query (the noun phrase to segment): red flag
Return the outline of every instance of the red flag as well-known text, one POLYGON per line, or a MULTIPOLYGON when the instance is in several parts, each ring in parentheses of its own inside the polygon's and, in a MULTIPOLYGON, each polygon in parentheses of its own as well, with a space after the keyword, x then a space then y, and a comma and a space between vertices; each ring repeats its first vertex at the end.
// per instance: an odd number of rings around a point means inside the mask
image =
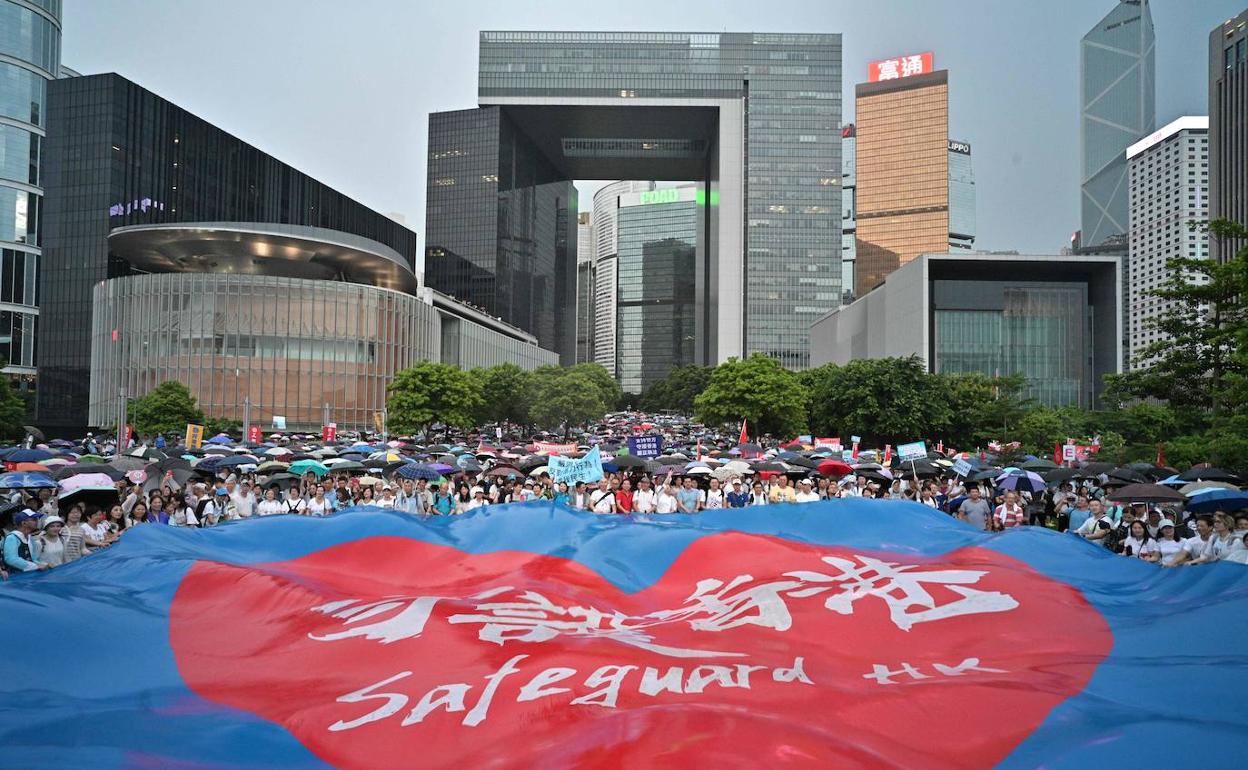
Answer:
POLYGON ((891 444, 886 444, 885 447, 883 463, 886 467, 890 464, 892 455, 891 444))
POLYGON ((696 455, 696 460, 702 460, 702 443, 700 437, 697 442, 696 455))
POLYGON ((747 422, 744 418, 743 421, 739 437, 739 444, 744 444, 748 442, 747 422))
POLYGON ((1053 462, 1059 466, 1063 464, 1063 455, 1061 445, 1060 443, 1055 443, 1055 447, 1053 459, 1053 462))
POLYGON ((943 441, 944 440, 940 440, 937 445, 937 451, 943 455, 945 451, 943 441))
POLYGON ((1166 461, 1164 453, 1164 445, 1162 442, 1158 442, 1157 447, 1157 453, 1156 464, 1158 467, 1162 467, 1166 466, 1166 461))

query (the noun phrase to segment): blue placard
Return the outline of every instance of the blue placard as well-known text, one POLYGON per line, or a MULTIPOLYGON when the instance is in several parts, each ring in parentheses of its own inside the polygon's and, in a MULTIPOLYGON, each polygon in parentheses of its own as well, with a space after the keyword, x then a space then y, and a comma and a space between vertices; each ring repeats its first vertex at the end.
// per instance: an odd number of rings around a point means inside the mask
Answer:
POLYGON ((958 459, 953 466, 953 471, 958 475, 964 477, 969 476, 973 469, 970 463, 964 459, 958 459))
POLYGON ((642 458, 650 459, 658 457, 662 454, 663 446, 663 440, 662 436, 652 435, 629 437, 627 443, 630 454, 642 458))
POLYGON ((595 446, 581 459, 571 459, 555 456, 549 458, 548 469, 552 479, 556 482, 564 482, 570 484, 578 482, 596 482, 603 478, 603 470, 599 446, 595 446))
POLYGON ((923 459, 927 458, 927 452, 925 442, 921 441, 906 444, 902 444, 897 447, 900 459, 904 461, 909 461, 923 459))

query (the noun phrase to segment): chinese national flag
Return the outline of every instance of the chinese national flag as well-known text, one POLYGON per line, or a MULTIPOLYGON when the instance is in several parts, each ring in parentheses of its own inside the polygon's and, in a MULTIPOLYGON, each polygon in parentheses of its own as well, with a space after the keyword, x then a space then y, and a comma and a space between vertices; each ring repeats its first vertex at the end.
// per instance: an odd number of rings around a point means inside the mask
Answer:
POLYGON ((1161 467, 1166 466, 1166 461, 1164 453, 1164 444, 1158 441, 1157 448, 1156 466, 1161 467))
POLYGON ((1063 464, 1063 456, 1062 449, 1060 443, 1055 443, 1055 447, 1053 459, 1053 462, 1059 466, 1063 464))
POLYGON ((744 444, 748 442, 747 422, 744 418, 743 421, 739 437, 739 444, 744 444))

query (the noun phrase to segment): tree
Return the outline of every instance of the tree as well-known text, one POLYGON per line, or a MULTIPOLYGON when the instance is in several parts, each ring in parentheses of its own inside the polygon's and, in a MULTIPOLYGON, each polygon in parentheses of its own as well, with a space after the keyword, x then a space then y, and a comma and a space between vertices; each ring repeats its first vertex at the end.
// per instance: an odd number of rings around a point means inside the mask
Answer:
POLYGON ((585 375, 586 379, 598 392, 607 410, 616 409, 623 399, 623 391, 617 382, 604 367, 596 363, 582 363, 566 368, 572 372, 577 372, 585 375))
MULTIPOLYGON (((1248 246, 1222 264, 1209 259, 1173 258, 1166 262, 1171 276, 1165 285, 1149 293, 1167 303, 1162 314, 1151 323, 1164 337, 1142 349, 1137 359, 1148 364, 1146 368, 1107 378, 1107 398, 1113 406, 1120 406, 1129 399, 1152 398, 1164 400, 1179 408, 1193 408, 1209 412, 1215 423, 1223 410, 1244 404, 1238 386, 1248 374, 1248 361, 1238 343, 1248 335, 1248 246)), ((1210 236, 1217 239, 1248 238, 1248 227, 1220 219, 1208 224, 1210 236)))
POLYGON ((220 417, 210 417, 206 416, 204 424, 205 430, 205 438, 217 435, 223 433, 229 435, 235 434, 241 435, 242 424, 239 421, 220 417))
POLYGON ((688 415, 694 412, 694 400, 708 385, 714 368, 695 364, 689 364, 684 366, 673 368, 665 378, 655 383, 642 394, 640 406, 643 410, 652 412, 665 411, 672 411, 688 415))
POLYGON ((529 418, 529 387, 531 379, 530 373, 511 363, 505 363, 490 368, 474 369, 469 373, 480 383, 482 399, 477 415, 477 424, 508 422, 520 424, 527 423, 529 418))
POLYGON ((136 432, 145 435, 183 433, 187 424, 204 424, 204 415, 188 388, 179 381, 164 381, 146 395, 130 400, 128 407, 128 417, 136 432))
POLYGON ((398 433, 425 431, 435 422, 465 429, 473 427, 482 399, 480 383, 468 373, 449 365, 425 360, 398 373, 389 385, 387 404, 389 428, 398 433))
POLYGON ((739 424, 745 418, 757 433, 787 438, 806 432, 807 426, 807 404, 809 393, 796 374, 784 369, 777 360, 757 352, 744 360, 733 358, 715 368, 707 386, 695 400, 696 415, 709 426, 727 423, 739 424))
POLYGON ((949 427, 943 437, 948 446, 966 449, 983 445, 992 440, 1008 441, 1015 431, 1019 421, 1034 404, 1034 400, 1022 395, 1026 385, 1026 378, 1020 374, 994 378, 980 373, 938 375, 943 385, 951 412, 949 427))
POLYGON ((601 418, 609 409, 600 380, 593 371, 578 365, 572 367, 546 366, 540 367, 532 372, 529 391, 530 417, 535 424, 546 429, 565 428, 601 418))
POLYGON ((853 361, 843 366, 828 365, 816 371, 811 392, 813 429, 821 435, 859 434, 869 443, 898 443, 940 436, 950 427, 952 414, 946 385, 936 376, 928 373, 922 360, 915 355, 904 358, 867 359, 853 361))
MULTIPOLYGON (((0 438, 11 439, 21 438, 25 435, 24 424, 27 412, 27 403, 14 388, 9 377, 2 377, 0 381, 0 438)), ((0 369, 8 363, 0 358, 0 369)))

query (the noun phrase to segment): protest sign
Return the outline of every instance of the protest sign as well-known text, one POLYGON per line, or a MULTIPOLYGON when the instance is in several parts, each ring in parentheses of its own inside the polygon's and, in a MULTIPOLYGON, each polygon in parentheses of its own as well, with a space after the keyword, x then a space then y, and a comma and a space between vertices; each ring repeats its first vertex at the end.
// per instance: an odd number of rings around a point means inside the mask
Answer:
POLYGON ((824 438, 816 438, 814 442, 816 447, 825 447, 835 452, 840 452, 842 449, 841 441, 839 437, 828 437, 824 438))
POLYGON ((184 446, 188 449, 200 449, 202 446, 204 426, 195 424, 187 424, 184 439, 184 446))
POLYGON ((639 457, 648 459, 657 457, 662 454, 663 444, 663 437, 655 435, 640 436, 630 437, 627 442, 630 454, 639 457))
POLYGON ((562 482, 570 485, 579 482, 595 482, 603 479, 603 470, 600 450, 595 446, 581 459, 572 459, 556 456, 550 456, 548 467, 552 479, 556 482, 562 482))
POLYGON ((953 471, 958 475, 964 477, 969 476, 973 469, 969 462, 964 459, 958 459, 953 466, 953 471))
POLYGON ((927 452, 924 440, 910 443, 898 445, 897 449, 900 459, 904 461, 912 461, 927 458, 927 452))
POLYGON ((535 442, 536 453, 543 454, 550 456, 563 455, 570 455, 577 451, 577 444, 562 444, 547 442, 535 442))

